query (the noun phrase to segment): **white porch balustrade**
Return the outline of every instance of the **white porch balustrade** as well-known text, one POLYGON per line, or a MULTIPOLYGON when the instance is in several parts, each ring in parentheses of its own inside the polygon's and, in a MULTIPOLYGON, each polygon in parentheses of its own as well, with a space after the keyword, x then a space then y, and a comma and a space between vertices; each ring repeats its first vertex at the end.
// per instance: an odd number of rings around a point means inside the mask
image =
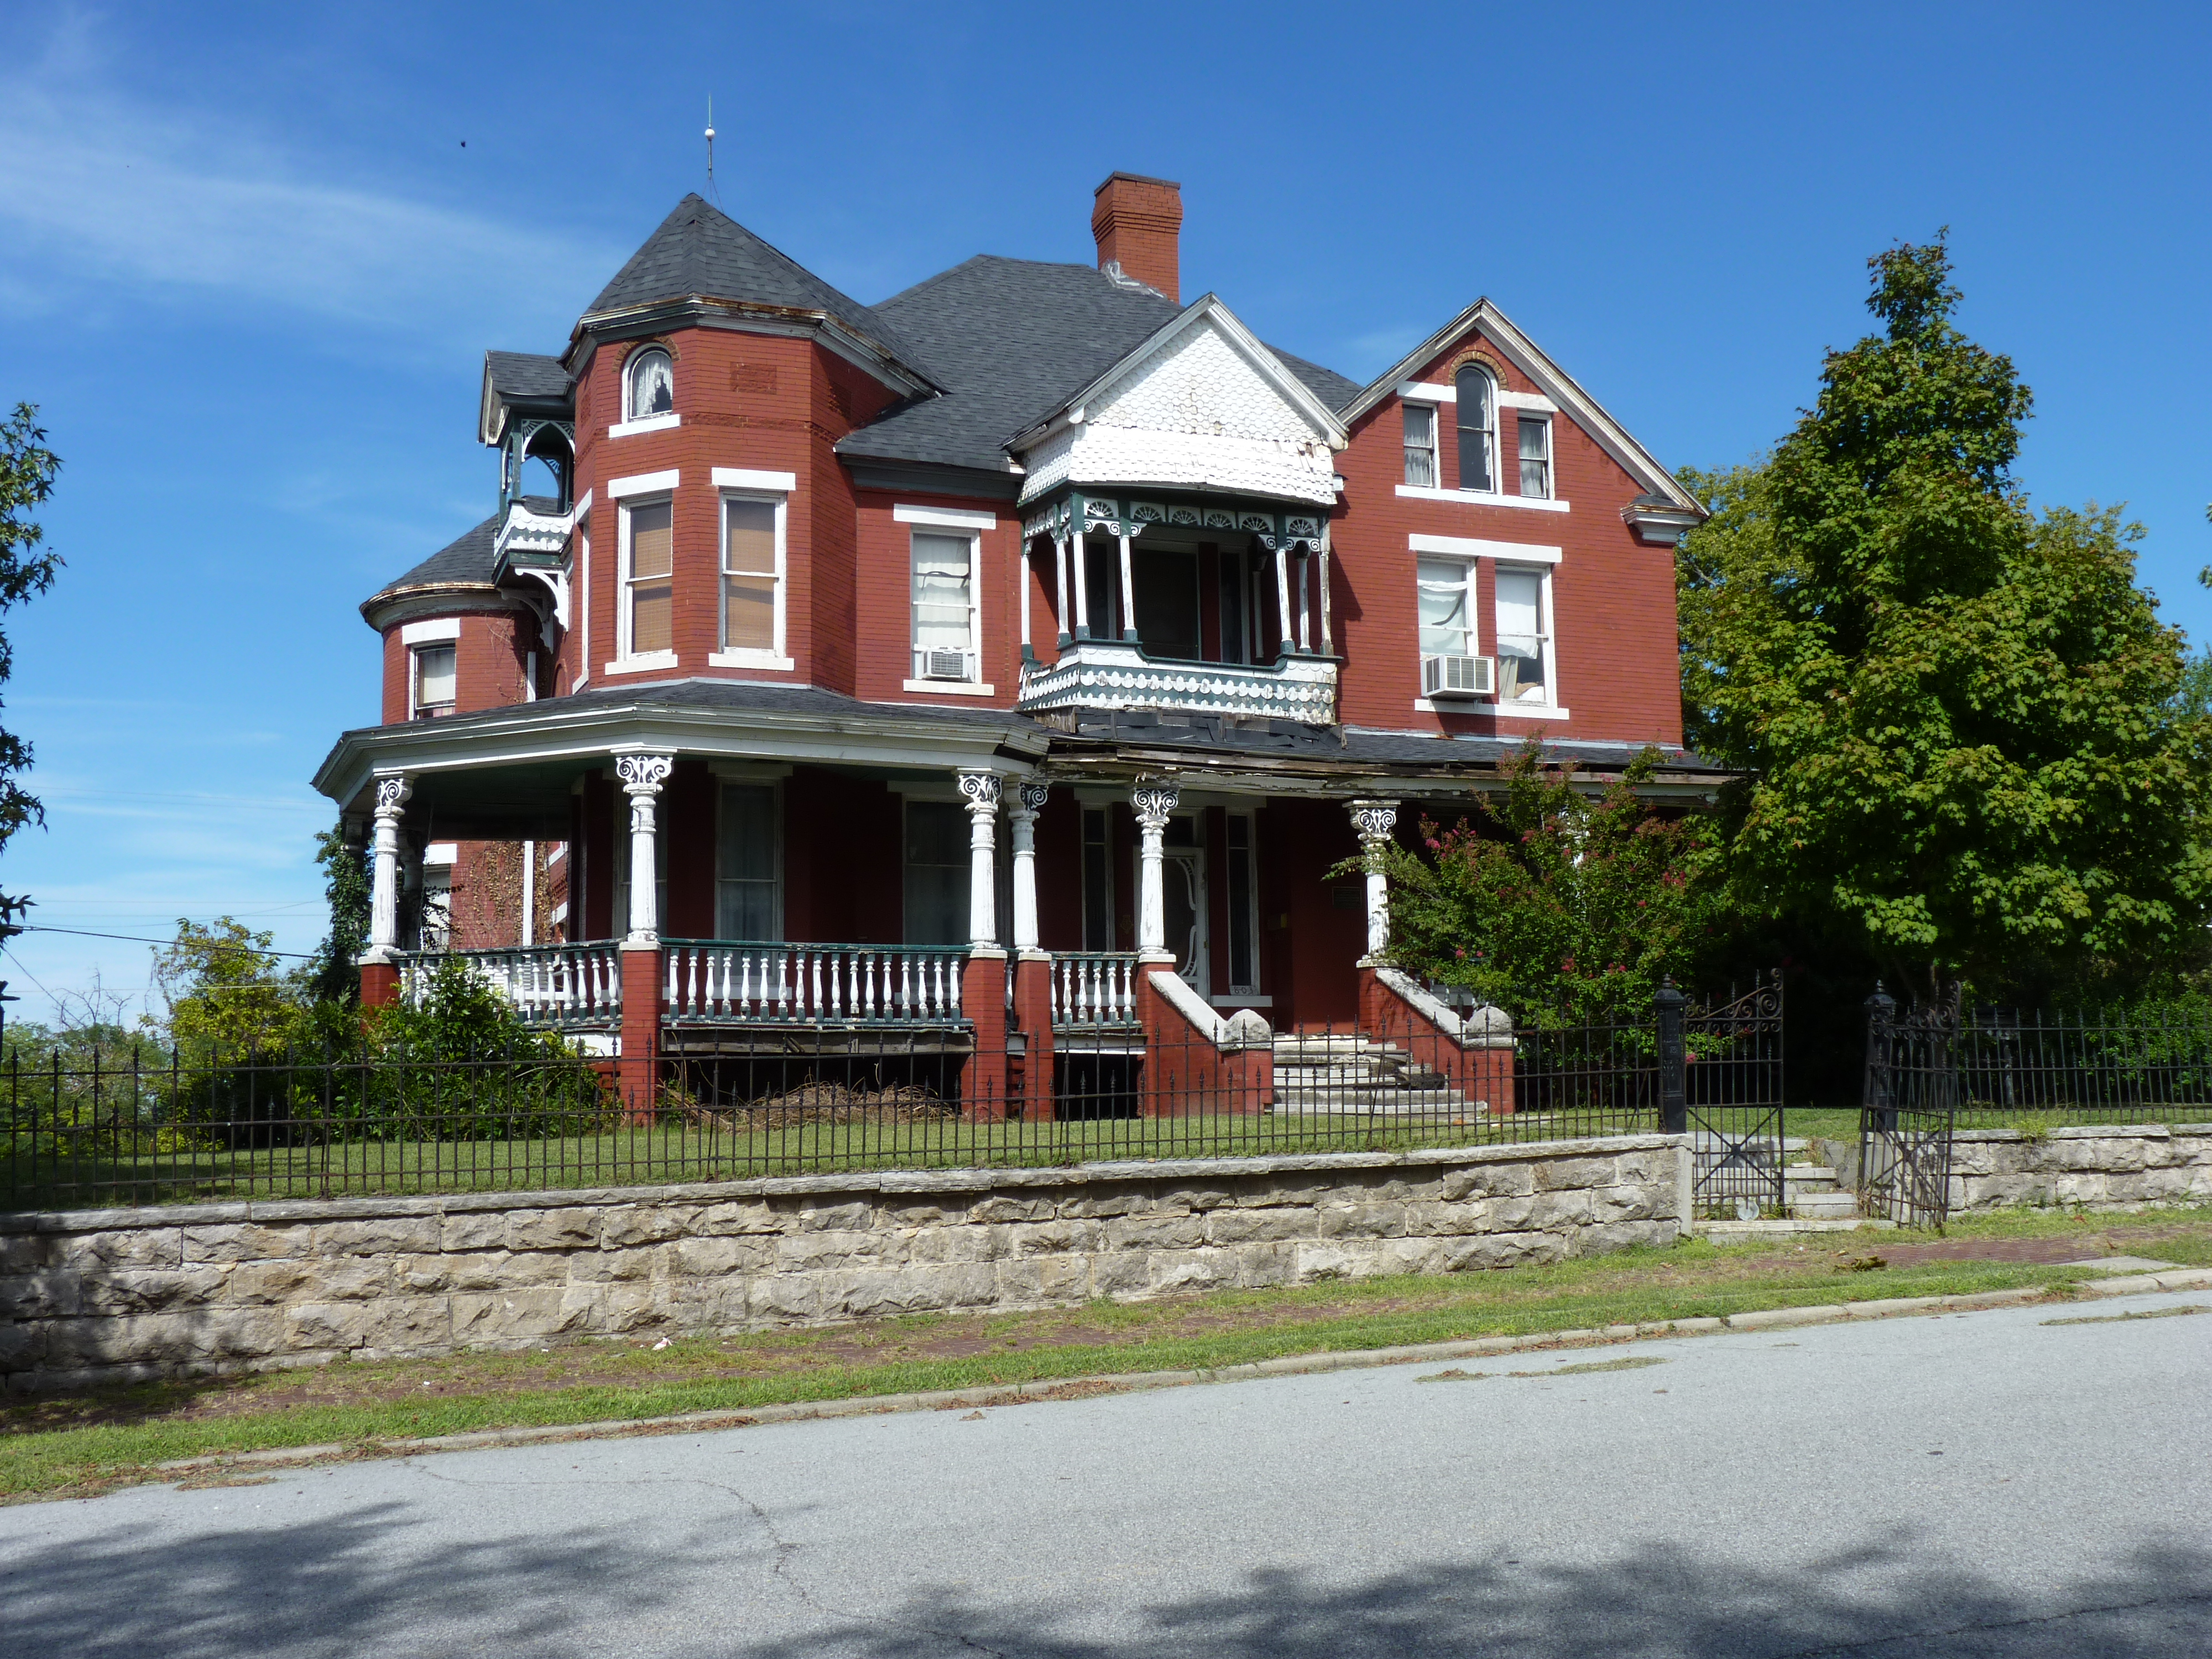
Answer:
POLYGON ((448 952, 412 952, 398 955, 402 1001, 417 1003, 441 963, 457 962, 501 994, 526 1024, 556 1030, 593 1030, 619 1025, 623 985, 620 947, 612 940, 594 943, 448 952))
POLYGON ((1134 1027, 1138 1023, 1136 992, 1139 958, 1134 952, 1075 952, 1054 955, 1051 975, 1051 1020, 1055 1031, 1134 1027))
POLYGON ((742 1024, 947 1024, 961 1020, 961 981, 969 951, 958 946, 870 945, 665 940, 665 1014, 671 1022, 742 1024))

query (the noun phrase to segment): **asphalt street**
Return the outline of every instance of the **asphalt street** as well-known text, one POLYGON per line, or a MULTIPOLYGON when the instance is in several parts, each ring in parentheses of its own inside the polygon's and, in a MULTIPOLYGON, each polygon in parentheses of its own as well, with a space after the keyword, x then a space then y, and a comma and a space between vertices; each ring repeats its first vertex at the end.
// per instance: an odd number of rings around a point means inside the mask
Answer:
POLYGON ((903 1656, 2129 1656, 2212 1655, 2212 1315, 2118 1320, 2118 1314, 2212 1304, 2200 1293, 1662 1341, 1023 1405, 449 1455, 283 1473, 259 1485, 131 1490, 91 1500, 0 1509, 0 1652, 30 1659, 288 1655, 903 1656))

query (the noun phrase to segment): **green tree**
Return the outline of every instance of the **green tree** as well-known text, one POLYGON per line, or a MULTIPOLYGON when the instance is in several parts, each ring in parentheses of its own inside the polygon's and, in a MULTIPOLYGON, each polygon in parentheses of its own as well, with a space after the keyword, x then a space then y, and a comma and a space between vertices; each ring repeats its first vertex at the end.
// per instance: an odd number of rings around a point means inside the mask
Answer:
POLYGON ((1449 828, 1422 823, 1425 857, 1393 844, 1382 853, 1390 887, 1391 957, 1408 971, 1471 990, 1521 1020, 1547 1027, 1571 1024, 1620 1010, 1645 1011, 1662 975, 1688 975, 1717 941, 1725 919, 1715 836, 1703 817, 1664 819, 1635 793, 1657 760, 1649 751, 1599 793, 1577 785, 1572 769, 1547 767, 1533 744, 1514 760, 1502 795, 1479 802, 1474 817, 1449 828))
POLYGON ((358 1004, 359 976, 357 960, 368 944, 373 896, 362 849, 348 845, 343 823, 328 831, 318 832, 316 861, 324 868, 331 927, 306 969, 307 991, 313 1001, 351 1007, 358 1004))
MULTIPOLYGON (((42 551, 43 529, 29 514, 49 498, 61 461, 45 444, 46 432, 36 424, 36 408, 19 402, 11 416, 0 422, 0 612, 50 588, 64 562, 52 551, 42 551)), ((33 763, 32 746, 14 734, 0 729, 0 848, 27 823, 45 823, 43 805, 21 787, 16 778, 33 763)), ((0 939, 15 933, 30 899, 0 894, 0 939)), ((13 670, 12 643, 0 632, 0 684, 4 684, 13 670)))
POLYGON ((1687 537, 1679 564, 1686 725, 1703 752, 1749 775, 1729 801, 1731 868, 1760 908, 1859 939, 1894 982, 1921 997, 1942 998, 1963 978, 1990 992, 2035 995, 2061 983, 2115 982, 2175 960, 2194 938, 2212 882, 2203 834, 2208 783, 2207 721, 2185 699, 2181 641, 2134 580, 2137 528, 2112 509, 2032 511, 2009 476, 2032 398, 2008 360, 1971 342, 1950 320, 1960 297, 1942 238, 1876 256, 1869 307, 1887 328, 1826 357, 1819 400, 1760 465, 1685 478, 1713 507, 1712 520, 1687 537))
POLYGON ((181 1059, 191 1066, 240 1058, 283 1048, 298 1035, 303 1009, 271 948, 271 934, 250 930, 227 915, 205 927, 180 918, 175 939, 156 954, 152 978, 167 1011, 161 1021, 144 1017, 148 1027, 164 1032, 181 1059))

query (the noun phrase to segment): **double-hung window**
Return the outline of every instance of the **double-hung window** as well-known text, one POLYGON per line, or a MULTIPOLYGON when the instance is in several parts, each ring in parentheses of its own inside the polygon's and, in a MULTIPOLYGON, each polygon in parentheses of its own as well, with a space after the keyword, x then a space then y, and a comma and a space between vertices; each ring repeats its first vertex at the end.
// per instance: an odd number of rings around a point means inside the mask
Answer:
POLYGON ((1547 417, 1522 414, 1517 420, 1517 433, 1521 495, 1547 500, 1552 495, 1551 422, 1547 417))
POLYGON ((411 649, 410 679, 411 718, 417 720, 437 718, 455 713, 457 647, 452 643, 416 646, 411 649))
POLYGON ((1470 657, 1476 654, 1473 584, 1474 563, 1463 560, 1421 558, 1418 563, 1420 654, 1425 657, 1470 657))
POLYGON ((971 866, 969 819, 965 807, 957 803, 909 800, 905 807, 904 889, 905 943, 919 945, 956 945, 968 942, 971 866))
POLYGON ((728 783, 720 786, 717 832, 716 938, 726 939, 765 941, 781 938, 777 790, 772 784, 728 783))
POLYGON ((972 682, 980 679, 975 574, 977 540, 973 535, 916 529, 911 538, 911 605, 914 671, 915 678, 972 682))
POLYGON ((1495 607, 1498 702, 1548 704, 1554 701, 1551 680, 1552 648, 1548 574, 1545 570, 1502 566, 1496 572, 1495 607))
POLYGON ((1407 402, 1401 405, 1403 422, 1404 484, 1426 488, 1436 488, 1438 483, 1437 462, 1437 410, 1435 405, 1407 402))
POLYGON ((1458 431, 1459 489, 1494 493, 1499 489, 1497 464, 1496 387, 1490 374, 1478 366, 1462 368, 1455 377, 1458 431))
POLYGON ((720 647, 723 653, 764 661, 782 658, 784 507, 781 499, 728 495, 723 501, 720 647))
POLYGON ((633 659, 673 653, 672 562, 672 502, 665 501, 625 504, 623 515, 626 547, 623 574, 623 655, 633 659))

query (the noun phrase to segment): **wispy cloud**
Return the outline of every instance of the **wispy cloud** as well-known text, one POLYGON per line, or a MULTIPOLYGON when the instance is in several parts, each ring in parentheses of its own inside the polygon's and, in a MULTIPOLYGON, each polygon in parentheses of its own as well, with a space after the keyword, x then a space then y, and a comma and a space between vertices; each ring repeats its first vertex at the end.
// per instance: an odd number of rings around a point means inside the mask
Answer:
POLYGON ((53 40, 44 58, 0 78, 0 306, 40 311, 88 279, 149 289, 215 295, 385 329, 443 332, 459 321, 472 325, 491 307, 507 317, 570 317, 623 252, 425 199, 374 179, 325 179, 328 159, 277 144, 236 118, 155 106, 119 94, 72 38, 53 40))

